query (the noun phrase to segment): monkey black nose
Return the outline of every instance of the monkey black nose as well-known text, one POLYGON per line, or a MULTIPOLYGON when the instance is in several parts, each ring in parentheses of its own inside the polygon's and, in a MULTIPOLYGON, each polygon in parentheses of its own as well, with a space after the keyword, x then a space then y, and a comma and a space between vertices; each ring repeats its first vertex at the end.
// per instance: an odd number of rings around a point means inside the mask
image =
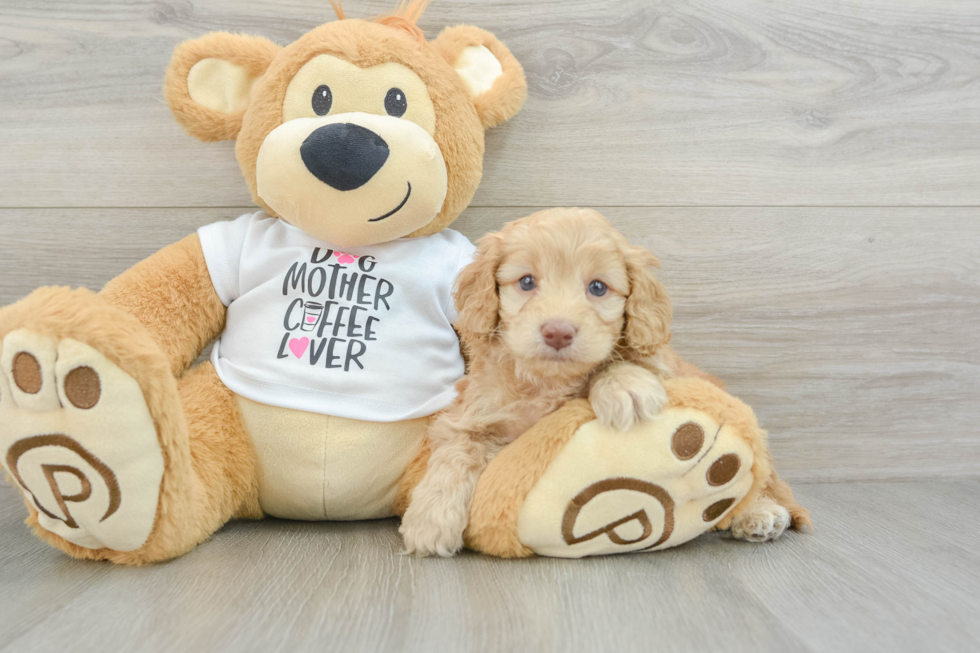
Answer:
POLYGON ((346 123, 334 123, 316 129, 306 139, 300 148, 301 157, 308 170, 321 181, 338 190, 344 191, 356 189, 367 183, 385 163, 389 155, 389 147, 382 137, 370 130, 356 124, 346 123))
POLYGON ((546 344, 556 350, 560 350, 571 345, 577 331, 574 325, 570 322, 566 320, 550 320, 541 325, 541 332, 546 344))

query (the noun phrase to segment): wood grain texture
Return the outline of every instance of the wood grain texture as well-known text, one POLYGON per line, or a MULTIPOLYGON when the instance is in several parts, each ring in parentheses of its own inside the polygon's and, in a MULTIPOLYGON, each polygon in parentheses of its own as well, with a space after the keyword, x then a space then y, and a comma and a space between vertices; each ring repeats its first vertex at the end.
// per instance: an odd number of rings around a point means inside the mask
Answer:
MULTIPOLYGON (((792 480, 828 480, 976 476, 980 467, 980 435, 975 418, 980 396, 980 224, 972 208, 897 209, 813 208, 607 208, 602 210, 632 241, 646 246, 663 260, 662 276, 675 306, 673 345, 691 361, 726 380, 731 392, 753 406, 769 431, 779 470, 792 480)), ((208 222, 235 217, 248 209, 158 209, 0 210, 0 260, 5 261, 0 279, 0 306, 43 284, 81 285, 96 289, 128 266, 208 222)), ((454 226, 473 239, 533 210, 528 208, 469 209, 454 226)))
MULTIPOLYGON (((835 2, 740 0, 537 0, 533 2, 439 1, 430 6, 421 24, 432 37, 444 26, 471 21, 503 37, 528 71, 529 100, 515 121, 490 132, 485 180, 474 201, 474 206, 621 205, 980 205, 980 4, 952 1, 843 0, 835 2)), ((161 98, 162 75, 175 43, 214 30, 253 32, 286 44, 333 15, 328 3, 305 0, 26 0, 0 4, 0 206, 235 206, 250 203, 229 143, 203 145, 182 134, 161 98)), ((348 15, 364 18, 391 10, 396 0, 365 0, 349 4, 348 15)))
MULTIPOLYGON (((472 22, 501 36, 527 69, 530 99, 516 119, 490 132, 483 185, 455 227, 473 239, 539 207, 575 204, 600 208, 627 236, 658 254, 676 311, 673 345, 693 362, 727 380, 731 391, 751 404, 770 433, 778 467, 815 517, 816 533, 753 546, 714 533, 667 552, 576 561, 545 559, 501 561, 470 554, 451 561, 404 558, 394 521, 349 523, 237 522, 176 562, 136 570, 75 561, 37 541, 22 523, 26 511, 15 491, 0 479, 0 651, 152 651, 691 651, 967 651, 980 649, 980 559, 975 540, 980 482, 948 479, 980 475, 980 213, 980 3, 951 0, 784 0, 436 0, 421 21, 430 38, 446 25, 472 22)), ((100 287, 115 274, 209 221, 238 217, 251 203, 230 143, 203 145, 182 134, 161 98, 163 72, 175 43, 214 30, 256 33, 286 44, 334 15, 326 0, 16 0, 0 5, 0 307, 44 284, 100 287)), ((396 0, 347 0, 348 15, 362 18, 391 10, 396 0)))
POLYGON ((581 560, 536 559, 504 561, 467 553, 454 560, 424 560, 398 555, 400 543, 394 520, 352 523, 304 523, 273 520, 233 523, 188 555, 168 564, 136 569, 72 560, 36 540, 20 522, 25 511, 15 491, 0 489, 0 652, 129 650, 136 641, 141 651, 587 651, 895 651, 968 651, 980 646, 978 582, 980 566, 972 535, 964 526, 980 518, 976 501, 980 483, 963 481, 800 485, 797 496, 813 510, 818 530, 812 535, 789 534, 778 542, 754 546, 713 533, 664 552, 581 560))

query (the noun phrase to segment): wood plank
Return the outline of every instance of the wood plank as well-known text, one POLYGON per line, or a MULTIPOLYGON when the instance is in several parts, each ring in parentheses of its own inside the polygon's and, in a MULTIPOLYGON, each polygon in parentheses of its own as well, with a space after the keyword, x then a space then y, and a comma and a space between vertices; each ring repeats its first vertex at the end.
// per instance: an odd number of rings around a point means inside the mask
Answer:
MULTIPOLYGON (((641 618, 644 608, 675 591, 679 574, 663 575, 645 564, 628 568, 636 584, 624 594, 620 577, 606 561, 573 562, 549 559, 505 562, 469 553, 454 560, 420 560, 399 555, 400 541, 394 520, 352 523, 306 523, 269 520, 257 523, 235 523, 222 530, 213 540, 174 562, 135 570, 73 561, 32 538, 20 524, 2 523, 0 543, 16 542, 16 554, 35 560, 33 566, 13 561, 0 569, 2 585, 28 594, 17 601, 13 591, 0 596, 5 618, 0 624, 0 650, 48 650, 64 641, 72 651, 104 650, 116 642, 139 641, 144 650, 321 650, 327 641, 333 651, 415 651, 592 650, 605 640, 629 650, 669 626, 670 614, 641 618), (585 615, 605 612, 611 604, 627 609, 584 629, 577 622, 585 615), (59 584, 69 586, 59 600, 46 602, 59 584)), ((692 594, 682 600, 688 611, 702 609, 712 628, 694 619, 676 628, 677 638, 704 648, 722 646, 732 630, 745 630, 746 637, 764 650, 797 649, 798 641, 778 624, 740 584, 719 575, 711 592, 716 599, 700 609, 701 597, 692 594)), ((0 488, 0 502, 19 503, 13 491, 0 488)), ((702 556, 682 561, 680 575, 687 574, 702 556)))
MULTIPOLYGON (((700 0, 543 0, 531 3, 462 0, 434 2, 421 22, 431 37, 446 24, 474 22, 504 37, 527 70, 531 97, 515 121, 490 133, 485 179, 474 206, 554 205, 980 205, 980 4, 952 1, 842 0, 834 3, 700 0)), ((229 144, 202 145, 183 135, 162 100, 160 82, 175 43, 214 30, 256 32, 286 44, 333 15, 328 5, 303 1, 203 0, 194 3, 144 0, 25 0, 0 6, 0 143, 0 207, 102 206, 233 206, 251 203, 229 144)), ((364 0, 347 8, 352 17, 388 12, 395 0, 364 0)))
POLYGON ((977 624, 977 553, 956 546, 950 539, 966 540, 966 533, 946 536, 952 521, 977 522, 977 481, 800 485, 798 496, 814 508, 818 528, 810 537, 792 533, 775 543, 754 546, 713 533, 680 547, 659 553, 580 560, 533 559, 509 562, 467 553, 453 560, 424 560, 398 555, 400 543, 394 520, 352 523, 304 523, 273 520, 233 523, 189 554, 171 563, 135 569, 71 560, 32 537, 18 521, 24 512, 14 491, 0 488, 0 612, 0 650, 123 650, 137 640, 144 651, 239 650, 452 651, 724 650, 729 651, 972 650, 980 646, 977 624), (933 506, 932 510, 909 516, 908 507, 933 506))
MULTIPOLYGON (((662 275, 675 305, 674 346, 693 362, 728 381, 730 391, 752 405, 770 434, 780 471, 793 480, 828 480, 976 476, 980 461, 980 441, 975 412, 980 395, 980 346, 975 329, 980 320, 980 224, 971 208, 902 209, 784 208, 756 209, 647 209, 607 208, 604 213, 634 242, 645 245, 664 260, 662 275)), ((126 267, 210 221, 236 216, 247 209, 88 209, 80 210, 0 210, 0 304, 6 304, 42 284, 70 284, 97 288, 126 267)), ((473 239, 533 210, 528 208, 469 209, 454 226, 473 239)))
POLYGON ((803 540, 798 548, 760 547, 727 552, 732 574, 752 589, 753 595, 808 645, 820 643, 813 648, 839 651, 972 650, 980 643, 980 599, 975 591, 980 578, 980 561, 975 548, 975 532, 958 519, 972 513, 979 483, 904 483, 829 484, 803 487, 800 493, 815 515, 817 528, 813 537, 803 540))

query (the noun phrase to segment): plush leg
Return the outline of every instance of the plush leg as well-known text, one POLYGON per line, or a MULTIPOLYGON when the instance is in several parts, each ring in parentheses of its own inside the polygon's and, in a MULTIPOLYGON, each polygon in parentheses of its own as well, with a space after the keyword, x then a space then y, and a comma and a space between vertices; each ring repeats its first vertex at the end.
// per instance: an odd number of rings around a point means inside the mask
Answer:
POLYGON ((747 525, 760 506, 775 505, 766 493, 774 476, 764 434, 750 408, 704 379, 680 378, 664 382, 669 402, 657 417, 623 432, 600 426, 586 400, 572 402, 536 425, 498 455, 481 475, 471 508, 466 540, 469 547, 501 557, 521 557, 534 554, 567 557, 656 550, 681 544, 712 528, 728 528, 736 519, 747 525))
POLYGON ((41 538, 74 557, 111 560, 122 564, 140 564, 173 558, 191 549, 235 515, 258 516, 254 454, 231 393, 221 385, 209 364, 191 371, 178 383, 167 357, 138 319, 88 291, 45 288, 0 312, 0 462, 23 495, 30 514, 27 521, 41 538))
MULTIPOLYGON (((788 483, 780 479, 774 467, 770 479, 762 493, 759 501, 754 504, 751 510, 741 512, 732 522, 730 529, 734 538, 755 542, 761 542, 778 538, 788 526, 804 533, 812 533, 812 524, 808 511, 798 504, 788 483)), ((724 390, 725 386, 722 381, 702 371, 684 359, 669 347, 664 347, 662 357, 663 361, 676 377, 694 377, 706 380, 724 390)))

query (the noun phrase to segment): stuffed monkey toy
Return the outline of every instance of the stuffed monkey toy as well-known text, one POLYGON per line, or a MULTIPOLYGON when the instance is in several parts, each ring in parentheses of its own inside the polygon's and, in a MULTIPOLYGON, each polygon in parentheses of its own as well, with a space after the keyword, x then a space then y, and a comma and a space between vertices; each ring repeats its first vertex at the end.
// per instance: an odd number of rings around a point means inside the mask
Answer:
MULTIPOLYGON (((284 48, 262 38, 218 32, 178 45, 166 73, 164 94, 179 124, 206 143, 229 139, 259 212, 212 224, 149 257, 107 284, 100 293, 49 286, 0 311, 0 464, 26 501, 29 524, 41 539, 75 557, 137 565, 174 558, 194 548, 231 519, 269 516, 307 520, 371 519, 401 514, 425 468, 428 417, 448 405, 465 367, 453 325, 452 282, 475 250, 466 238, 447 228, 470 202, 481 178, 485 131, 517 114, 527 91, 522 68, 500 40, 475 26, 450 27, 428 42, 416 24, 426 2, 417 0, 370 22, 344 18, 319 26, 284 48), (191 365, 209 343, 214 343, 210 363, 191 365)), ((607 435, 592 421, 588 404, 574 403, 544 420, 502 454, 480 481, 467 537, 471 547, 496 555, 586 555, 673 546, 713 527, 725 527, 748 500, 771 490, 773 476, 764 439, 749 408, 704 381, 683 378, 670 385, 671 406, 643 431, 607 435), (614 436, 618 446, 596 456, 614 436)))

